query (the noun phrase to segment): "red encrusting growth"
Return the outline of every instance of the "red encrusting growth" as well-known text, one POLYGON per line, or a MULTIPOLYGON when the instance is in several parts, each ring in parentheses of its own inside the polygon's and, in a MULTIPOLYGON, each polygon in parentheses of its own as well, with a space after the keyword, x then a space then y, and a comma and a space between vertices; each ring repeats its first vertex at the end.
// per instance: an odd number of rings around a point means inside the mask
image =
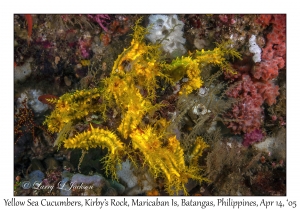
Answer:
POLYGON ((32 32, 33 22, 32 15, 30 14, 25 14, 25 18, 27 22, 28 33, 28 37, 27 40, 29 46, 31 38, 32 32))

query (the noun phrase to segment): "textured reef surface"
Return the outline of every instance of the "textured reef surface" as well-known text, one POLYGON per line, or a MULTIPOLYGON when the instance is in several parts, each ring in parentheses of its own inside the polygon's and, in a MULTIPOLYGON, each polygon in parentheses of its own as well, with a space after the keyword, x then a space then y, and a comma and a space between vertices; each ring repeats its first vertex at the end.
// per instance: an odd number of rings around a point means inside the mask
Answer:
POLYGON ((14 195, 29 195, 144 195, 148 196, 171 195, 231 195, 286 195, 286 15, 280 14, 200 14, 160 15, 68 14, 52 15, 14 14, 14 195))

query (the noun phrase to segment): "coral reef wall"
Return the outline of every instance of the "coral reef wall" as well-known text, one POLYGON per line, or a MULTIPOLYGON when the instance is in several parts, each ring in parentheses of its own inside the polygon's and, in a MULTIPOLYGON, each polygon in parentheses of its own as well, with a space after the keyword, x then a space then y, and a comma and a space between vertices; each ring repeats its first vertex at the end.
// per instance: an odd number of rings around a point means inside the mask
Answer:
POLYGON ((231 14, 130 15, 96 14, 90 15, 14 14, 14 64, 15 84, 14 119, 15 127, 14 152, 15 176, 14 195, 285 195, 286 153, 279 147, 285 147, 286 107, 286 16, 282 14, 247 15, 231 14), (39 182, 48 187, 62 182, 67 186, 74 180, 93 187, 93 189, 78 189, 68 193, 60 189, 36 191, 22 188, 22 181, 39 182))

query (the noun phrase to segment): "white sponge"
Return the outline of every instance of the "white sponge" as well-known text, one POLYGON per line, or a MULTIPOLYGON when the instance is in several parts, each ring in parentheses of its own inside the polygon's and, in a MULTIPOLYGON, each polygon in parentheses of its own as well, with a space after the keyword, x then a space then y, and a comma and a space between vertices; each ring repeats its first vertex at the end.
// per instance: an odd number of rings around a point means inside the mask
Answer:
POLYGON ((151 26, 149 33, 146 37, 147 38, 153 43, 160 42, 161 40, 162 47, 164 51, 170 53, 171 57, 175 57, 183 55, 186 51, 184 45, 186 41, 183 37, 183 31, 184 23, 178 19, 177 15, 150 15, 149 18, 149 26, 151 26))
POLYGON ((259 46, 257 45, 256 40, 256 36, 254 35, 252 35, 249 40, 249 51, 252 53, 254 53, 253 58, 253 60, 256 64, 256 62, 260 62, 261 60, 261 50, 259 46))

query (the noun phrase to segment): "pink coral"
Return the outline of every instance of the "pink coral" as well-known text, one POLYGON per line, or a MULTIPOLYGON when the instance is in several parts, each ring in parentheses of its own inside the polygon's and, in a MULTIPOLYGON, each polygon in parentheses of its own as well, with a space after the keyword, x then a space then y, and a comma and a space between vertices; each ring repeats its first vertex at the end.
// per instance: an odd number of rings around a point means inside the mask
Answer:
POLYGON ((276 98, 279 94, 279 86, 274 85, 272 81, 265 82, 261 82, 257 81, 253 82, 251 78, 248 74, 243 74, 240 81, 237 81, 227 93, 227 96, 238 99, 238 102, 232 106, 232 109, 225 116, 228 120, 226 121, 227 127, 231 129, 233 133, 237 134, 244 133, 248 133, 260 128, 262 119, 264 118, 262 106, 265 101, 269 106, 276 103, 276 98))
POLYGON ((265 82, 261 82, 257 81, 253 82, 249 74, 243 74, 240 81, 237 81, 227 93, 227 96, 238 99, 238 101, 226 115, 227 118, 230 119, 226 124, 235 134, 248 133, 260 128, 262 119, 264 118, 262 106, 265 101, 269 106, 276 103, 276 98, 279 94, 279 86, 274 85, 272 81, 265 82))
POLYGON ((223 23, 227 23, 234 24, 236 23, 235 16, 234 14, 221 14, 218 16, 219 18, 223 23))
POLYGON ((89 55, 88 47, 84 41, 83 40, 79 40, 79 47, 81 54, 83 58, 87 58, 89 55))
POLYGON ((249 75, 245 74, 242 76, 242 80, 234 84, 233 88, 228 91, 227 94, 229 97, 238 98, 238 103, 234 104, 231 110, 224 116, 230 120, 226 121, 227 127, 231 129, 234 134, 240 134, 241 132, 248 133, 256 129, 260 128, 261 124, 261 120, 263 117, 262 113, 263 113, 261 106, 263 103, 263 99, 261 95, 257 90, 257 88, 251 79, 249 75))
POLYGON ((251 97, 247 96, 241 101, 236 104, 234 104, 231 111, 227 113, 226 114, 226 118, 231 119, 227 121, 226 120, 227 127, 231 129, 234 134, 241 134, 241 132, 246 133, 250 132, 258 128, 260 128, 261 124, 261 120, 263 119, 263 111, 260 105, 257 104, 257 101, 253 101, 251 97))
POLYGON ((107 32, 108 30, 106 26, 104 25, 107 25, 108 21, 111 19, 109 15, 105 14, 97 14, 95 15, 86 15, 90 18, 99 24, 99 25, 103 30, 107 32))
POLYGON ((261 130, 257 129, 255 129, 255 130, 249 133, 247 133, 244 135, 243 142, 242 144, 247 147, 250 145, 260 141, 263 139, 264 135, 261 130))
POLYGON ((264 26, 268 26, 270 23, 270 19, 271 21, 272 15, 270 14, 261 14, 263 15, 259 15, 259 16, 256 20, 256 22, 264 26))
POLYGON ((279 69, 283 67, 285 62, 284 61, 281 57, 279 57, 269 60, 262 61, 262 62, 255 65, 251 72, 256 79, 261 79, 265 81, 271 80, 277 77, 279 72, 278 73, 279 69))
POLYGON ((262 120, 264 119, 264 114, 262 106, 264 102, 270 106, 276 103, 276 98, 279 94, 279 87, 273 83, 273 79, 277 78, 280 69, 285 68, 286 52, 286 15, 260 15, 256 22, 264 26, 265 27, 272 24, 272 31, 267 36, 267 42, 261 57, 262 61, 259 63, 252 63, 247 56, 241 61, 236 62, 231 66, 238 72, 235 75, 225 74, 225 78, 235 82, 230 90, 227 94, 230 97, 237 98, 238 102, 232 106, 232 108, 229 112, 225 114, 227 127, 231 129, 233 133, 237 134, 246 133, 250 133, 260 129, 262 120))
POLYGON ((259 94, 260 94, 265 102, 270 106, 276 103, 276 98, 279 94, 279 87, 275 85, 274 85, 272 81, 269 81, 264 83, 260 82, 255 82, 255 85, 257 89, 258 93, 259 94))
POLYGON ((243 74, 240 81, 235 84, 233 90, 231 87, 230 91, 227 92, 227 95, 234 98, 243 98, 247 96, 249 96, 253 98, 256 98, 257 96, 257 92, 256 88, 249 75, 245 74, 243 74))
POLYGON ((253 76, 257 79, 261 79, 267 81, 276 78, 278 75, 278 71, 285 66, 286 54, 286 15, 274 15, 269 19, 269 15, 268 18, 269 22, 272 23, 272 30, 267 36, 267 42, 265 48, 263 48, 262 58, 262 62, 255 65, 252 71, 253 76))
POLYGON ((90 56, 90 53, 89 53, 92 42, 91 35, 88 33, 87 33, 78 41, 79 47, 79 49, 81 53, 82 57, 86 59, 87 58, 90 56))
POLYGON ((224 15, 220 14, 219 17, 221 21, 225 23, 228 22, 228 18, 227 15, 224 15))

